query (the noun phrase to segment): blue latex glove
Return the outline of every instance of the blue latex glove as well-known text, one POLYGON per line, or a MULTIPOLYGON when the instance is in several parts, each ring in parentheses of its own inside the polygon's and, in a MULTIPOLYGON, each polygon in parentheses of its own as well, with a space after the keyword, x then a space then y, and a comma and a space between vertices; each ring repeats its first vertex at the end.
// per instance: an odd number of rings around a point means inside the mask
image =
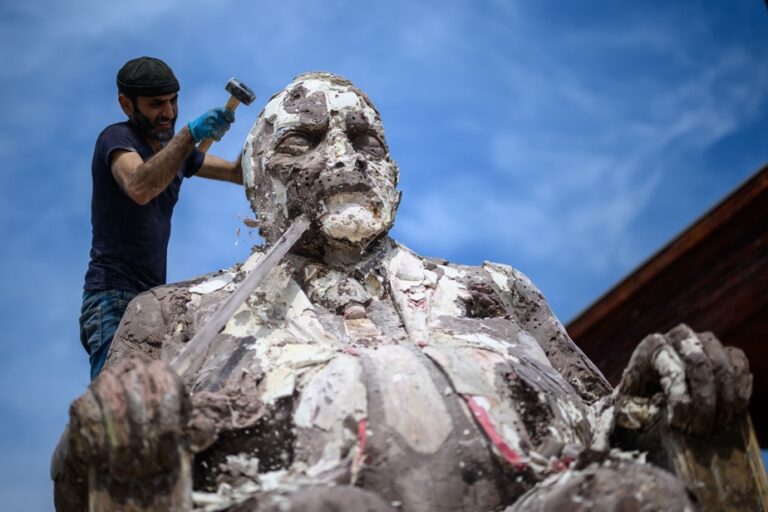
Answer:
POLYGON ((222 107, 219 107, 206 112, 188 124, 189 131, 195 143, 197 143, 204 139, 211 138, 218 142, 229 128, 235 117, 233 112, 222 107))

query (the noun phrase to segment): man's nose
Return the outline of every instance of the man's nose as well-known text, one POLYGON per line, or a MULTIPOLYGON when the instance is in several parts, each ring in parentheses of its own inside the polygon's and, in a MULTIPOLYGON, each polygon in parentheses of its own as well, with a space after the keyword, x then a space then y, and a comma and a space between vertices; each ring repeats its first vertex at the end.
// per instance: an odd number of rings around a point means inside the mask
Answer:
POLYGON ((161 113, 163 116, 169 119, 172 119, 176 116, 174 116, 174 111, 172 103, 170 101, 163 103, 161 113))

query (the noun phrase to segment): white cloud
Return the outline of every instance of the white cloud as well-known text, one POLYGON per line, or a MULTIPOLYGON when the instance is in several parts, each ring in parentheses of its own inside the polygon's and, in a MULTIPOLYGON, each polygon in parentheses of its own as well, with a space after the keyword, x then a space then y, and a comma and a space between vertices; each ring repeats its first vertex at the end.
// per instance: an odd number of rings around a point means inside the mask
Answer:
MULTIPOLYGON (((768 83, 767 60, 755 62, 742 51, 725 48, 685 77, 642 86, 645 95, 629 103, 621 89, 606 97, 604 88, 579 80, 567 60, 557 63, 555 75, 511 61, 504 74, 514 102, 504 102, 501 96, 495 117, 484 122, 488 136, 487 170, 497 169, 499 177, 476 171, 465 175, 484 176, 476 183, 455 175, 445 181, 435 181, 418 205, 404 208, 398 226, 404 237, 447 252, 462 247, 500 247, 512 258, 537 258, 568 269, 585 269, 599 275, 637 265, 646 252, 633 238, 633 225, 642 216, 663 181, 685 164, 684 156, 699 152, 759 114, 767 99, 761 84, 768 83)), ((627 46, 640 45, 653 41, 654 50, 661 51, 675 41, 667 34, 645 32, 629 32, 623 41, 627 46)), ((581 44, 602 44, 620 35, 597 35, 579 40, 581 44)))

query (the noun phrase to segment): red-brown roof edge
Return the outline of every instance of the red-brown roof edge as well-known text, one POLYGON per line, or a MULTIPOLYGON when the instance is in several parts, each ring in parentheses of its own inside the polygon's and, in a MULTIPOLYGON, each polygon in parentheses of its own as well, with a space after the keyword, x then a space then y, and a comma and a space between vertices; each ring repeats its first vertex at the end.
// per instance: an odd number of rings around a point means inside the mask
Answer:
POLYGON ((701 216, 677 236, 641 264, 632 272, 580 313, 568 323, 567 329, 571 337, 578 342, 580 336, 608 315, 613 310, 628 300, 661 270, 705 240, 708 235, 727 222, 737 212, 768 191, 768 164, 765 164, 756 172, 740 184, 736 189, 701 216))

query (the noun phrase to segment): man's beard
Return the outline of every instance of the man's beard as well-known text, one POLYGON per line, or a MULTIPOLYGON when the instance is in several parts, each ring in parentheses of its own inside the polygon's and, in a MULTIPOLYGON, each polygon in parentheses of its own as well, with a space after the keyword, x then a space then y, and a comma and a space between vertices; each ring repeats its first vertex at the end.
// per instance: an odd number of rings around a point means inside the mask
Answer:
MULTIPOLYGON (((156 140, 160 142, 168 142, 173 138, 175 131, 175 123, 177 118, 173 118, 171 121, 171 127, 163 130, 157 129, 154 123, 149 118, 145 116, 135 107, 131 118, 131 122, 140 134, 147 138, 156 140)), ((156 121, 164 121, 168 118, 158 117, 156 121)))

